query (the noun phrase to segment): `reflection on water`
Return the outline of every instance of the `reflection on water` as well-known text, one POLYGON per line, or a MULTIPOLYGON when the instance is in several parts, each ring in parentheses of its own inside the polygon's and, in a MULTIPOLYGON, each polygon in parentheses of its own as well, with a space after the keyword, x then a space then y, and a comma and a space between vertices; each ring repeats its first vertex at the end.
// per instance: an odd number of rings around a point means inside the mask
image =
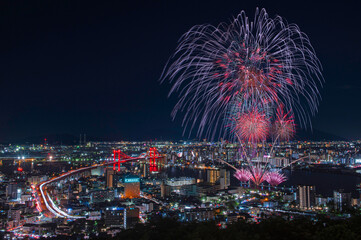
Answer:
POLYGON ((314 172, 302 170, 298 170, 294 171, 285 170, 284 172, 288 179, 289 180, 283 184, 286 186, 288 186, 300 184, 316 185, 316 192, 323 195, 327 196, 331 196, 333 194, 333 190, 343 189, 347 192, 351 192, 357 196, 358 194, 355 186, 361 182, 360 176, 333 173, 321 172, 314 172))
MULTIPOLYGON (((297 187, 297 185, 315 185, 317 194, 321 194, 324 196, 332 196, 334 190, 343 189, 347 192, 352 192, 356 196, 359 194, 355 186, 361 182, 361 177, 353 175, 338 174, 332 173, 319 172, 315 172, 299 170, 293 171, 285 170, 284 173, 287 177, 288 180, 279 186, 291 187, 292 186, 297 187)), ((207 175, 206 170, 202 170, 186 168, 176 167, 170 167, 166 170, 169 178, 183 176, 192 177, 206 181, 207 179, 207 175)), ((233 176, 234 170, 230 168, 231 174, 231 186, 239 186, 240 182, 233 176)))
POLYGON ((21 166, 25 172, 29 172, 33 174, 47 174, 58 173, 66 171, 68 171, 71 169, 72 165, 67 162, 30 162, 7 160, 3 160, 2 162, 2 166, 0 166, 0 171, 5 174, 10 175, 11 175, 17 172, 17 167, 21 166))

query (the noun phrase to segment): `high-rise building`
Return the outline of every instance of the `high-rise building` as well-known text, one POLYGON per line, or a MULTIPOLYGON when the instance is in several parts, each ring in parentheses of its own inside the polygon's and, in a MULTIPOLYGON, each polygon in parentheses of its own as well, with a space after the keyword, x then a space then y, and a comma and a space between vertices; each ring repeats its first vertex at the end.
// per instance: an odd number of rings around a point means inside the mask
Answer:
POLYGON ((113 188, 114 186, 113 181, 114 183, 114 174, 115 172, 113 168, 109 167, 107 168, 106 169, 106 182, 107 188, 113 188))
POLYGON ((351 205, 351 193, 345 193, 343 189, 339 189, 341 190, 335 191, 333 192, 334 198, 334 205, 335 209, 341 211, 345 209, 345 208, 349 208, 351 205))
POLYGON ((164 181, 162 181, 161 186, 161 197, 164 198, 170 195, 170 187, 166 185, 165 185, 164 181))
POLYGON ((140 195, 140 179, 138 176, 134 175, 128 175, 123 178, 124 189, 124 197, 127 198, 138 198, 140 195))
POLYGON ((219 179, 220 175, 220 170, 216 169, 208 169, 207 172, 207 182, 211 184, 215 184, 219 179))
POLYGON ((139 222, 139 208, 131 207, 127 207, 124 211, 124 228, 127 229, 131 228, 133 226, 137 223, 139 222))
POLYGON ((297 196, 299 204, 300 209, 307 210, 311 209, 314 206, 315 202, 315 186, 309 185, 299 185, 298 188, 298 196, 297 196))
POLYGON ((220 189, 227 189, 230 185, 230 171, 228 171, 225 169, 221 169, 220 172, 220 179, 219 177, 220 183, 220 189))
POLYGON ((21 190, 20 186, 16 183, 9 183, 6 188, 6 197, 7 197, 11 200, 16 200, 21 198, 21 190))

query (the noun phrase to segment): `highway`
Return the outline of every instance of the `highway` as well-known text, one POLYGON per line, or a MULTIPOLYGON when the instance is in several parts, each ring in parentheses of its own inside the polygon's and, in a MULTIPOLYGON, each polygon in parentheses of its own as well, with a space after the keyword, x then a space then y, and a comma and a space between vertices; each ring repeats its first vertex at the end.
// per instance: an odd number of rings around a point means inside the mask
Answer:
MULTIPOLYGON (((101 164, 97 164, 90 166, 81 168, 64 173, 56 177, 54 177, 49 180, 39 183, 36 187, 35 192, 37 193, 39 200, 37 203, 40 211, 47 211, 57 217, 74 219, 81 218, 85 218, 85 216, 79 216, 71 215, 65 212, 58 207, 54 202, 50 196, 47 190, 47 185, 63 180, 75 174, 90 170, 95 168, 104 166, 113 165, 115 161, 107 162, 101 164)), ((125 159, 120 160, 119 163, 122 163, 146 159, 146 156, 142 156, 138 157, 132 157, 125 159)), ((118 162, 115 163, 118 164, 118 162)))

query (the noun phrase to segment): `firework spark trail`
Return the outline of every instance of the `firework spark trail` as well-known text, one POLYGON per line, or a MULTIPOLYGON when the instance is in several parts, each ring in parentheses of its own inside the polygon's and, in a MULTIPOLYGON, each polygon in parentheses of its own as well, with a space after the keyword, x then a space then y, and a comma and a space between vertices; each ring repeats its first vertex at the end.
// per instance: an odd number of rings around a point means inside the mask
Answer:
POLYGON ((306 156, 302 157, 293 161, 286 166, 280 169, 282 170, 289 166, 290 166, 295 163, 303 160, 308 157, 310 156, 306 156))
POLYGON ((232 165, 225 161, 219 158, 215 159, 227 165, 237 171, 238 171, 238 169, 232 165))
MULTIPOLYGON (((272 146, 270 151, 269 152, 269 157, 272 157, 273 151, 276 143, 278 139, 285 140, 289 140, 295 133, 295 129, 294 116, 289 112, 285 114, 283 110, 283 106, 281 104, 277 110, 276 115, 276 119, 273 124, 274 124, 273 129, 273 136, 275 137, 271 146, 272 146)), ((267 158, 267 166, 269 158, 267 158)))
POLYGON ((270 116, 274 115, 276 107, 282 104, 288 113, 295 114, 302 127, 310 124, 309 118, 316 113, 320 98, 318 88, 322 83, 321 66, 306 34, 300 31, 297 25, 288 23, 280 17, 270 18, 264 9, 257 10, 254 18, 251 22, 243 11, 229 24, 223 23, 216 27, 211 25, 198 25, 193 27, 182 36, 176 51, 164 70, 161 79, 170 81, 173 85, 169 94, 179 93, 179 100, 172 113, 173 118, 181 111, 185 112, 183 122, 184 129, 189 129, 189 134, 198 125, 197 135, 214 138, 218 129, 220 137, 226 134, 224 128, 229 122, 229 116, 235 108, 239 112, 246 112, 255 107, 263 110, 270 116))

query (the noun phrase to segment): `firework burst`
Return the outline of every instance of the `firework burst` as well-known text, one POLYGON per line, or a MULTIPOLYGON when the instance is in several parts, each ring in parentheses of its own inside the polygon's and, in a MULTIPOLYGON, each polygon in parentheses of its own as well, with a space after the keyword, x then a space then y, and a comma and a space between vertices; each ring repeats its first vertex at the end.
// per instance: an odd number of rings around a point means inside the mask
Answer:
POLYGON ((211 25, 196 25, 183 35, 175 52, 164 69, 161 80, 168 80, 172 85, 169 95, 179 92, 179 99, 172 113, 173 119, 180 112, 184 112, 183 124, 184 130, 189 129, 189 134, 198 126, 197 135, 213 139, 218 136, 229 137, 239 142, 242 149, 242 158, 246 163, 246 169, 238 169, 232 166, 236 170, 235 177, 241 181, 251 180, 257 187, 265 181, 272 185, 277 185, 286 179, 281 173, 272 171, 268 160, 272 155, 277 140, 288 140, 295 134, 295 118, 303 128, 311 123, 309 117, 316 113, 320 98, 318 89, 322 84, 321 66, 306 34, 301 31, 297 25, 288 23, 280 17, 270 18, 265 10, 257 9, 253 21, 249 19, 243 11, 229 24, 223 23, 216 27, 211 25), (270 149, 266 149, 264 142, 269 136, 273 136, 273 143, 270 149), (265 159, 267 153, 269 157, 265 159))
POLYGON ((281 105, 277 110, 276 115, 276 119, 274 123, 273 129, 273 133, 275 137, 280 139, 281 140, 289 140, 295 133, 295 128, 294 117, 290 112, 286 113, 284 113, 283 108, 281 105))
POLYGON ((260 167, 255 167, 253 166, 252 168, 251 166, 249 171, 251 176, 250 180, 258 187, 261 183, 265 181, 267 176, 267 171, 264 169, 260 167))
POLYGON ((308 38, 295 24, 289 24, 280 17, 270 18, 264 9, 257 10, 254 18, 251 22, 243 11, 229 24, 223 23, 216 27, 211 25, 198 25, 193 27, 186 33, 181 38, 175 53, 168 63, 161 77, 162 81, 169 80, 173 85, 169 94, 179 92, 179 100, 172 113, 173 118, 181 111, 185 112, 183 122, 184 129, 189 129, 189 133, 198 125, 197 135, 214 138, 218 130, 223 137, 225 133, 224 126, 228 126, 230 118, 229 114, 249 112, 254 108, 261 109, 269 116, 275 115, 275 109, 282 104, 286 112, 296 115, 301 125, 306 126, 309 122, 309 117, 316 112, 319 101, 319 93, 318 88, 322 82, 321 67, 308 38))
POLYGON ((235 173, 234 175, 238 180, 242 182, 246 182, 246 181, 250 180, 251 176, 251 174, 248 170, 244 169, 238 169, 235 173))
POLYGON ((274 171, 269 171, 271 172, 266 172, 265 176, 265 180, 272 186, 276 186, 285 181, 286 181, 286 177, 282 174, 278 172, 274 171))
POLYGON ((266 140, 269 130, 269 122, 265 114, 258 111, 258 110, 254 109, 250 111, 250 112, 239 115, 237 119, 234 119, 235 123, 234 130, 235 135, 240 139, 245 140, 252 143, 261 141, 266 140))

